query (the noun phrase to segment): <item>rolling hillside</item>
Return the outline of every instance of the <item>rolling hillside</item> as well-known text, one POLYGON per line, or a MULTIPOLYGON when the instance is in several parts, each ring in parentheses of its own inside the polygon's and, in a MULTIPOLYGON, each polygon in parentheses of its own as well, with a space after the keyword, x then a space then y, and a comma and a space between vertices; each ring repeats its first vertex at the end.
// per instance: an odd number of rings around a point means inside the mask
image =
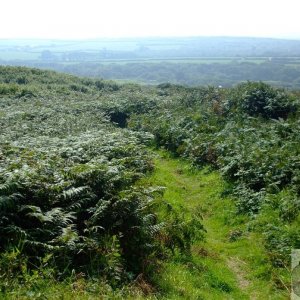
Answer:
POLYGON ((1 66, 0 72, 0 294, 2 299, 62 299, 98 299, 102 297, 110 299, 267 299, 286 299, 290 292, 290 250, 300 247, 300 188, 299 91, 286 91, 261 82, 245 82, 233 88, 207 87, 189 87, 167 83, 156 86, 149 86, 77 77, 38 69, 1 66))

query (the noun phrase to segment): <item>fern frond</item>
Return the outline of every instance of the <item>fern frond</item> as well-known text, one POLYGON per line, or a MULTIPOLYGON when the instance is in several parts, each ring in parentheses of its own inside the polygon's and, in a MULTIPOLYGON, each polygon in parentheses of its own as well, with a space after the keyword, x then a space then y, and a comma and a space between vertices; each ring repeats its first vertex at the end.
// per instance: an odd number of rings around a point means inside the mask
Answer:
POLYGON ((72 224, 62 229, 61 235, 57 238, 54 240, 64 247, 66 247, 70 249, 74 249, 76 247, 76 243, 79 239, 79 236, 77 231, 75 228, 74 224, 72 224))
POLYGON ((82 209, 83 207, 87 207, 91 205, 94 200, 95 202, 96 195, 91 193, 90 194, 85 196, 85 197, 79 199, 72 204, 67 207, 66 209, 69 211, 74 211, 82 209))
POLYGON ((8 225, 5 229, 6 232, 11 235, 15 237, 22 238, 24 238, 28 236, 27 232, 25 230, 18 226, 14 225, 8 225))
POLYGON ((66 226, 72 223, 76 218, 74 215, 74 212, 66 212, 61 208, 53 208, 53 209, 45 213, 45 216, 51 220, 51 222, 62 225, 62 226, 66 226))
POLYGON ((23 196, 20 194, 16 193, 8 196, 0 196, 0 214, 7 210, 8 209, 14 208, 16 206, 16 202, 23 196))
POLYGON ((153 236, 161 232, 165 227, 165 223, 163 222, 161 223, 149 226, 148 229, 148 230, 152 236, 153 236))
POLYGON ((87 186, 84 186, 80 187, 73 187, 65 191, 63 191, 62 195, 61 195, 64 200, 72 199, 79 196, 89 189, 89 187, 87 186))
POLYGON ((24 245, 33 249, 41 249, 50 251, 57 250, 61 247, 58 246, 54 246, 50 244, 46 243, 43 243, 35 240, 31 240, 25 239, 24 241, 24 245))
POLYGON ((0 195, 7 195, 12 194, 18 192, 21 186, 17 181, 10 181, 12 182, 7 182, 3 184, 0 184, 0 195))

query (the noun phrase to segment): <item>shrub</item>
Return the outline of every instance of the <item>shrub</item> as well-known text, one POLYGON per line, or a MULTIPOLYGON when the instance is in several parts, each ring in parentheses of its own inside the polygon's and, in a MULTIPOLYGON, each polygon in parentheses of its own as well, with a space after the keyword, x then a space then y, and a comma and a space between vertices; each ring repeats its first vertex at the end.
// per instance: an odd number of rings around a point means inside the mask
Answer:
POLYGON ((283 90, 274 88, 262 82, 248 82, 243 84, 242 84, 237 87, 238 91, 237 96, 240 97, 234 101, 238 101, 238 106, 239 104, 241 110, 248 114, 252 116, 261 116, 265 118, 286 118, 290 112, 295 111, 295 106, 293 102, 293 98, 289 95, 283 90))

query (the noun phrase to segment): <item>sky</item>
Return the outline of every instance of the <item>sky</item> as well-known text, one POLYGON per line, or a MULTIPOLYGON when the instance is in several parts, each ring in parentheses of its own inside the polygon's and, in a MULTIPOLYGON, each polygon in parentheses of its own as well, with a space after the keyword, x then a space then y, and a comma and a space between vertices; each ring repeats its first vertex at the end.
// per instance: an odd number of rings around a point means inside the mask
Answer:
POLYGON ((1 0, 0 38, 10 39, 19 38, 68 39, 86 39, 108 37, 175 36, 245 36, 291 38, 300 38, 300 22, 299 18, 300 0, 155 0, 25 0, 1 0))

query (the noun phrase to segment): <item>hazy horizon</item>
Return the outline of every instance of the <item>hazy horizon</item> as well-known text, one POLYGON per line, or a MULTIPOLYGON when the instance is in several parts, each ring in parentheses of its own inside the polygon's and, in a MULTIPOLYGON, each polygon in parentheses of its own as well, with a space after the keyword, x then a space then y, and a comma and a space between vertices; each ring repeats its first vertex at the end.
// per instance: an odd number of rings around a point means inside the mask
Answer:
POLYGON ((47 1, 29 0, 25 1, 17 0, 11 0, 2 4, 3 15, 0 20, 0 26, 5 29, 0 32, 0 39, 35 39, 72 40, 114 38, 169 37, 197 37, 205 36, 220 37, 224 36, 231 37, 253 37, 299 39, 300 35, 298 27, 298 10, 300 4, 297 0, 276 1, 278 2, 254 0, 250 2, 233 0, 224 1, 216 0, 204 1, 188 0, 184 1, 156 0, 149 1, 135 0, 122 1, 118 0, 105 1, 89 0, 82 1, 58 0, 47 1))
POLYGON ((5 38, 0 37, 0 41, 6 41, 4 40, 15 41, 72 41, 95 41, 100 40, 98 41, 104 40, 102 41, 109 40, 127 40, 150 39, 148 40, 154 39, 158 39, 179 38, 177 39, 186 38, 237 38, 241 39, 245 38, 256 39, 262 39, 295 40, 300 40, 300 36, 284 36, 280 37, 280 36, 276 37, 268 36, 246 36, 222 35, 224 36, 216 35, 195 35, 169 36, 157 36, 153 35, 151 36, 111 36, 103 37, 103 36, 87 38, 81 37, 68 38, 68 37, 47 38, 43 37, 39 38, 40 37, 35 37, 5 38))

